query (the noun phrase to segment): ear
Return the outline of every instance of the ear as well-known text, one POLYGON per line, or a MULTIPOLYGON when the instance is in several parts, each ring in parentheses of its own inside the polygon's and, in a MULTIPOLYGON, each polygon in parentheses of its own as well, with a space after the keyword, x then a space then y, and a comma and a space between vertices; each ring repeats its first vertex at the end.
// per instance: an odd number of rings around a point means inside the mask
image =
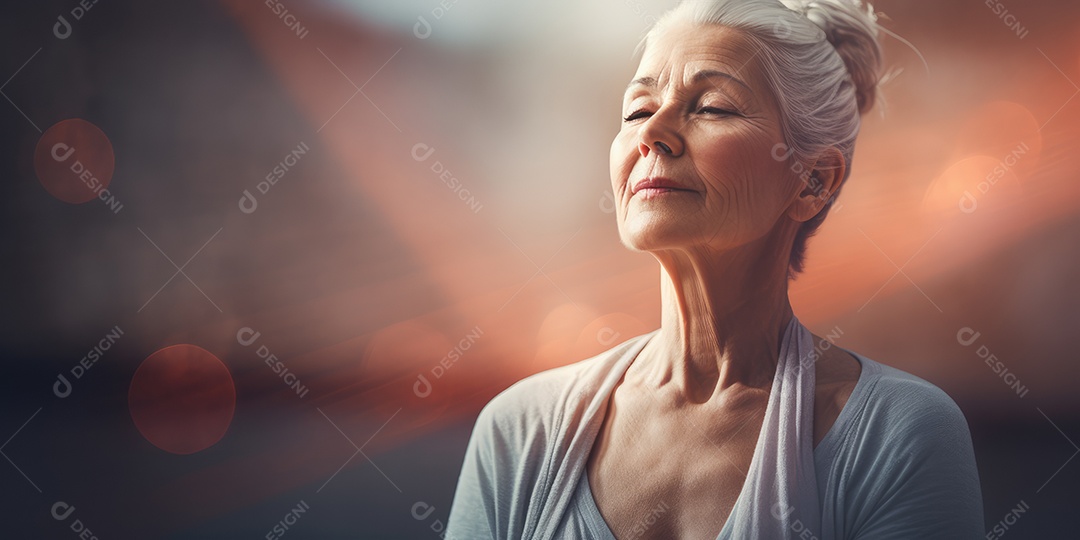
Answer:
POLYGON ((806 222, 818 214, 841 185, 846 173, 846 166, 842 155, 836 147, 829 147, 822 152, 814 164, 805 172, 797 176, 800 186, 799 192, 789 206, 787 216, 798 222, 806 222))

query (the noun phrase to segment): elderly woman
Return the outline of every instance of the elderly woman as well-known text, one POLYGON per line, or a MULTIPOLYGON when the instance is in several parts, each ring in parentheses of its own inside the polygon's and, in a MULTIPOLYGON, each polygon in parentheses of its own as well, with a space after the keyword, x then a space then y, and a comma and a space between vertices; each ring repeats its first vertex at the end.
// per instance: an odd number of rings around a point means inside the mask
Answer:
POLYGON ((969 431, 961 411, 944 392, 922 379, 842 348, 810 332, 793 316, 786 284, 801 269, 807 241, 821 223, 849 174, 861 116, 872 107, 882 62, 874 14, 854 0, 713 0, 683 3, 660 19, 645 37, 641 62, 624 95, 622 129, 611 144, 611 173, 621 240, 629 249, 650 252, 660 264, 661 326, 592 358, 530 376, 497 395, 479 414, 468 448, 449 519, 447 539, 479 539, 959 539, 983 536, 981 492, 969 431))

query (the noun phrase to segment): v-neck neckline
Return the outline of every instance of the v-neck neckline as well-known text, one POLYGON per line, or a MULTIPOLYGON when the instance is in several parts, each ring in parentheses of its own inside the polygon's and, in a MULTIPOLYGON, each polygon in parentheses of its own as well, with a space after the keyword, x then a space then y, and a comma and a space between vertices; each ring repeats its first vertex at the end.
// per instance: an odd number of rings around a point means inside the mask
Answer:
MULTIPOLYGON (((860 374, 847 400, 828 431, 817 445, 812 445, 812 454, 816 461, 819 448, 834 444, 832 440, 839 436, 852 416, 853 402, 862 402, 861 396, 869 379, 868 358, 842 347, 836 346, 849 354, 860 363, 860 374)), ((594 400, 601 399, 603 404, 587 422, 599 421, 600 426, 606 417, 612 395, 629 368, 652 338, 659 332, 659 328, 646 334, 638 336, 639 342, 628 350, 605 378, 606 383, 616 376, 614 384, 601 384, 600 393, 605 394, 594 396, 594 400)), ((595 430, 591 430, 591 440, 585 445, 590 451, 582 457, 581 476, 574 485, 579 497, 583 496, 590 512, 607 535, 606 540, 618 540, 601 513, 593 495, 591 484, 588 479, 588 462, 600 431, 599 425, 595 430)), ((749 479, 761 441, 760 433, 754 446, 750 467, 736 500, 717 535, 715 540, 723 540, 732 526, 732 517, 744 497, 749 479)), ((779 369, 773 378, 779 376, 779 369)))

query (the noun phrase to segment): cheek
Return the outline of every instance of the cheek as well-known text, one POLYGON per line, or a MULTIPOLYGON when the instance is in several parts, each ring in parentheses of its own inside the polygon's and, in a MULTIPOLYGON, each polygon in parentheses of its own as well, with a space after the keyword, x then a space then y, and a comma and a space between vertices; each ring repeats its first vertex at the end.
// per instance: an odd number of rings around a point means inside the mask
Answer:
POLYGON ((627 143, 630 139, 627 132, 623 130, 616 135, 611 143, 609 155, 610 173, 612 185, 615 193, 618 194, 621 187, 626 181, 633 166, 634 160, 627 143))
POLYGON ((764 172, 759 159, 755 156, 756 148, 740 134, 727 133, 720 135, 705 136, 698 148, 695 164, 701 177, 710 187, 729 195, 733 193, 741 199, 751 196, 759 186, 764 172))
POLYGON ((784 205, 785 180, 783 164, 773 159, 769 153, 773 143, 765 137, 756 134, 738 133, 727 133, 707 138, 707 143, 699 146, 700 150, 696 166, 702 178, 717 195, 727 212, 733 212, 738 215, 740 221, 771 217, 777 212, 777 207, 784 205))

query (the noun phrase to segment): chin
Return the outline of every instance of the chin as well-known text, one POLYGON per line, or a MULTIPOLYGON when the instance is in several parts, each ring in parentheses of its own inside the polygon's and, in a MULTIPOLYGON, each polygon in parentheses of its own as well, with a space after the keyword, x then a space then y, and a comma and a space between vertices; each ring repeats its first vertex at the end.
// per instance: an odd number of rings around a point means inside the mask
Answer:
POLYGON ((619 226, 620 241, 630 250, 644 252, 676 248, 687 246, 703 241, 700 237, 700 228, 695 226, 695 223, 687 220, 660 218, 654 216, 636 215, 628 219, 619 226))

